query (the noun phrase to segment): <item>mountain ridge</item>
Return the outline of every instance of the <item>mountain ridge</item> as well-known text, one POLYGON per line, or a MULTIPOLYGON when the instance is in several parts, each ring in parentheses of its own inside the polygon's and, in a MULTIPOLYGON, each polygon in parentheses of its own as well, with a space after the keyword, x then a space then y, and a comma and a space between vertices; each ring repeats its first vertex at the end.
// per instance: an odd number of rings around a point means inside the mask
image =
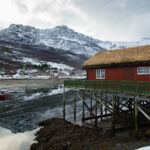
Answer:
POLYGON ((76 32, 74 30, 70 29, 66 26, 56 26, 55 28, 49 29, 38 29, 33 27, 27 26, 11 24, 9 28, 0 31, 0 38, 1 40, 14 41, 18 43, 18 42, 23 44, 34 45, 45 46, 49 47, 53 47, 57 49, 70 50, 77 54, 82 54, 83 52, 82 53, 83 49, 90 57, 93 53, 93 51, 96 52, 101 51, 99 50, 104 50, 104 48, 102 48, 97 44, 97 40, 96 40, 92 38, 76 32))

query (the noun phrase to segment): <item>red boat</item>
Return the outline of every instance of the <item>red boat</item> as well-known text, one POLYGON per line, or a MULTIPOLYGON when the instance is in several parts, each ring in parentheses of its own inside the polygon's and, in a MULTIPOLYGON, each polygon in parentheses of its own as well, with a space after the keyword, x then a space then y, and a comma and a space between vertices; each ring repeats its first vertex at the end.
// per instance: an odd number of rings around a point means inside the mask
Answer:
POLYGON ((8 99, 9 95, 10 94, 3 92, 5 91, 0 91, 0 100, 4 100, 8 99))
POLYGON ((8 99, 8 94, 0 94, 0 100, 4 100, 8 99))

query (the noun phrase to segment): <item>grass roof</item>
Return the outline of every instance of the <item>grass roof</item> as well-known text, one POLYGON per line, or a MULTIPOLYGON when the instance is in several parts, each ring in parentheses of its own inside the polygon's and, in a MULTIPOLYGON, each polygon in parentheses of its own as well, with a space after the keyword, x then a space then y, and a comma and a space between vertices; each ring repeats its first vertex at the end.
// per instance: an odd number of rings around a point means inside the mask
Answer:
POLYGON ((84 68, 88 68, 94 66, 98 66, 107 65, 128 63, 143 62, 150 61, 150 45, 145 45, 147 46, 134 47, 130 48, 126 48, 114 50, 109 50, 101 52, 96 53, 96 54, 84 62, 83 67, 84 68))

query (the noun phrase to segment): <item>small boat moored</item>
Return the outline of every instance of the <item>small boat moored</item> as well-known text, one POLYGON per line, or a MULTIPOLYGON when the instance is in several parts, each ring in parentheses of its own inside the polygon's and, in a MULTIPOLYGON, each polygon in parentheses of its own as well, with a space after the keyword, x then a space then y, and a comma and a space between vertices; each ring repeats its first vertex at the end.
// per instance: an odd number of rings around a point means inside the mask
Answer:
POLYGON ((5 100, 9 98, 9 93, 5 92, 7 91, 1 90, 0 91, 0 98, 1 102, 3 100, 5 100))

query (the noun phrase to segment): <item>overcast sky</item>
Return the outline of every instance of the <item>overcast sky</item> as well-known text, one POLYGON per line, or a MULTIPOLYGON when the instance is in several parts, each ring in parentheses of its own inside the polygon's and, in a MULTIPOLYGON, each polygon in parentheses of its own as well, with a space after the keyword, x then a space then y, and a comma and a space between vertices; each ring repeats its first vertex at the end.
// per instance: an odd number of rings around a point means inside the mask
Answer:
POLYGON ((134 41, 139 40, 143 37, 150 37, 150 0, 1 0, 0 5, 0 28, 2 29, 8 27, 11 23, 28 25, 39 28, 50 28, 54 27, 58 25, 66 25, 74 30, 101 40, 122 41, 134 41))

